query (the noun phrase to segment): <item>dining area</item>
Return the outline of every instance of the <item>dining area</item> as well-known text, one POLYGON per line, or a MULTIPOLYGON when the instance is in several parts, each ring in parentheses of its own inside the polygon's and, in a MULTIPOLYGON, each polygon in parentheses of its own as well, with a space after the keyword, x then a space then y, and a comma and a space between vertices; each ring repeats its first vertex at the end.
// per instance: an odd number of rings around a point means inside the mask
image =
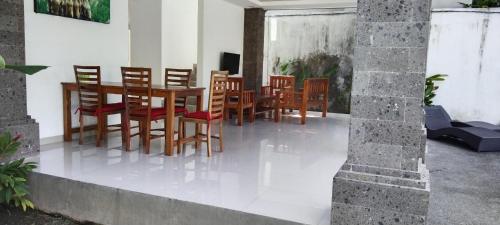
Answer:
POLYGON ((129 151, 137 146, 131 146, 132 138, 138 138, 143 154, 150 154, 151 142, 157 139, 163 139, 164 143, 162 151, 166 156, 173 156, 182 152, 190 142, 195 144, 195 149, 199 149, 202 142, 206 143, 207 157, 212 156, 212 143, 214 138, 221 153, 224 149, 224 121, 236 116, 236 124, 227 123, 245 129, 243 122, 253 123, 257 116, 265 118, 271 117, 276 124, 281 121, 283 115, 291 114, 294 110, 298 110, 301 124, 305 124, 308 109, 319 109, 322 117, 326 117, 328 102, 328 78, 311 78, 303 80, 303 85, 296 90, 295 77, 288 75, 269 75, 269 84, 263 87, 257 92, 245 87, 244 76, 231 76, 228 71, 211 71, 209 87, 192 87, 193 69, 164 68, 164 83, 160 85, 152 83, 152 69, 139 67, 121 67, 122 82, 108 82, 103 80, 100 66, 84 66, 74 65, 73 69, 75 82, 62 82, 64 142, 72 142, 74 132, 79 134, 78 141, 80 145, 84 144, 85 133, 95 130, 95 147, 101 147, 106 140, 109 133, 120 132, 123 149, 129 151), (120 115, 120 122, 116 124, 107 124, 110 115, 120 115), (73 91, 77 94, 78 109, 72 113, 73 91), (121 101, 107 102, 111 95, 121 96, 121 101), (77 116, 79 124, 76 128, 72 126, 73 116, 77 116), (206 90, 209 95, 206 107, 203 101, 206 90), (95 118, 96 124, 92 126, 91 117, 95 118))

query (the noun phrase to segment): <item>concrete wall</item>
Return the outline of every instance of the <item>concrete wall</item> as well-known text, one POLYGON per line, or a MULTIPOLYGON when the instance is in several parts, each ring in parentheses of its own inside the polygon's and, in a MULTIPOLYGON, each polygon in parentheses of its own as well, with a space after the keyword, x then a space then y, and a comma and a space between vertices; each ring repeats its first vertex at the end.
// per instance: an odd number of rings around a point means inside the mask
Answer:
MULTIPOLYGON (((243 55, 244 23, 244 8, 230 3, 223 0, 199 0, 198 17, 198 73, 197 86, 209 87, 211 70, 216 70, 220 69, 221 57, 221 53, 226 52, 231 52, 243 55)), ((205 103, 208 98, 208 94, 205 94, 205 103)), ((240 64, 240 71, 242 71, 242 64, 240 64)), ((241 58, 240 63, 244 60, 241 58)))
POLYGON ((500 125, 500 106, 498 97, 500 96, 500 10, 468 9, 456 9, 454 10, 446 10, 434 11, 432 15, 432 25, 430 43, 428 55, 428 75, 440 73, 449 75, 446 81, 441 83, 434 104, 439 104, 444 106, 454 119, 466 121, 475 120, 482 120, 500 125))
MULTIPOLYGON (((76 64, 89 65, 100 65, 102 69, 102 76, 105 81, 121 81, 120 67, 128 64, 129 41, 128 34, 128 1, 111 1, 111 20, 110 24, 97 23, 42 14, 34 14, 33 0, 24 0, 26 43, 26 63, 47 65, 52 67, 34 76, 27 77, 27 95, 28 111, 40 124, 40 138, 61 136, 63 132, 62 97, 61 82, 75 80, 72 65, 76 64)), ((75 100, 73 107, 75 110, 78 104, 75 100)))
POLYGON ((268 75, 286 73, 295 75, 297 79, 297 88, 302 87, 302 78, 329 76, 330 82, 329 112, 349 113, 352 75, 352 59, 354 52, 354 44, 356 15, 354 10, 339 11, 333 10, 297 10, 279 11, 268 11, 266 19, 267 34, 266 39, 264 85, 268 82, 268 75), (292 61, 294 66, 287 72, 280 71, 280 67, 292 61))

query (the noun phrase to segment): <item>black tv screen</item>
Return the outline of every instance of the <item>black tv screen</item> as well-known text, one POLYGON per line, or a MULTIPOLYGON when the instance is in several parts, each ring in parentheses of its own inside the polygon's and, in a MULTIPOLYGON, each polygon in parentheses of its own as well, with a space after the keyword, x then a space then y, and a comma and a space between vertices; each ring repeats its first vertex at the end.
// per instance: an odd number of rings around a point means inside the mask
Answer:
POLYGON ((240 57, 240 56, 241 55, 232 53, 224 52, 223 55, 222 63, 221 68, 222 71, 229 71, 230 76, 231 75, 237 74, 239 73, 240 57))

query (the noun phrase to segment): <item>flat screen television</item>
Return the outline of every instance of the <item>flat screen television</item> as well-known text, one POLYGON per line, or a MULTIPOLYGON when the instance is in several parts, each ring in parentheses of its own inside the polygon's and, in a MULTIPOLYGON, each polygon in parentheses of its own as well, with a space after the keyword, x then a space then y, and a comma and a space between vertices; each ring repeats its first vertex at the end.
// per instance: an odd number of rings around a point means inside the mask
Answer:
POLYGON ((231 75, 237 74, 239 73, 240 57, 240 56, 241 55, 232 53, 225 52, 223 53, 221 69, 223 71, 229 71, 230 76, 231 75))

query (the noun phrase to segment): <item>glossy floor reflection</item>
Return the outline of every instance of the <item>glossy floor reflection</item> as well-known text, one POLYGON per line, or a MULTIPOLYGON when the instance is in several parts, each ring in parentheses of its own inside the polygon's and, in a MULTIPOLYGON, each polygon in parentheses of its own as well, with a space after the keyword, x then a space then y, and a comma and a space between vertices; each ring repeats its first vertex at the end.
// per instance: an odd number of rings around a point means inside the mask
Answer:
MULTIPOLYGON (((103 148, 96 148, 92 139, 87 140, 85 145, 80 146, 77 142, 43 145, 40 155, 33 159, 40 162, 38 172, 96 184, 226 208, 308 224, 329 224, 332 178, 346 159, 348 132, 348 117, 343 115, 329 114, 326 119, 313 114, 304 126, 298 124, 298 119, 291 116, 285 117, 283 122, 275 123, 270 120, 259 119, 253 124, 245 123, 245 127, 236 127, 233 122, 226 123, 224 128, 225 152, 215 152, 211 158, 207 158, 205 146, 197 152, 189 144, 182 155, 167 157, 162 154, 163 142, 159 140, 152 141, 152 154, 145 156, 134 142, 135 149, 129 153, 122 151, 120 137, 111 138, 103 148)), ((214 146, 218 145, 218 141, 213 141, 214 146)), ((213 148, 218 151, 218 147, 213 148)))

